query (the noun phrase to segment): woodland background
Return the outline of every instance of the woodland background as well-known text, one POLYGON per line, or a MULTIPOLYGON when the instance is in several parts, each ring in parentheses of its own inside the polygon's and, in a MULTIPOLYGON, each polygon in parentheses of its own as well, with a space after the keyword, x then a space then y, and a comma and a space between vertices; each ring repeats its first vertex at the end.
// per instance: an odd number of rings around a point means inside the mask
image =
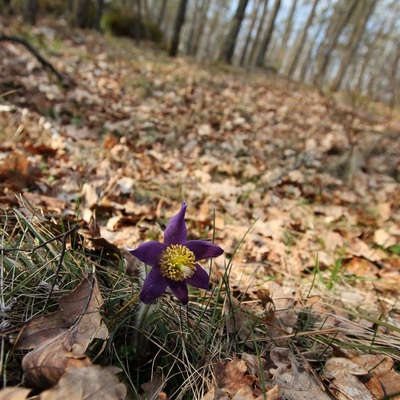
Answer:
POLYGON ((195 0, 191 1, 155 0, 122 0, 118 1, 90 0, 51 1, 47 0, 3 1, 3 9, 18 10, 23 13, 25 21, 31 23, 45 10, 64 16, 73 24, 81 28, 90 27, 101 29, 105 27, 114 27, 115 31, 134 37, 137 41, 150 39, 169 48, 170 55, 185 54, 201 61, 212 62, 219 60, 229 64, 239 65, 248 69, 263 68, 275 74, 336 91, 344 90, 359 98, 366 97, 395 105, 398 101, 400 47, 399 43, 400 27, 399 21, 400 5, 397 0, 252 0, 231 1, 221 0, 195 0))

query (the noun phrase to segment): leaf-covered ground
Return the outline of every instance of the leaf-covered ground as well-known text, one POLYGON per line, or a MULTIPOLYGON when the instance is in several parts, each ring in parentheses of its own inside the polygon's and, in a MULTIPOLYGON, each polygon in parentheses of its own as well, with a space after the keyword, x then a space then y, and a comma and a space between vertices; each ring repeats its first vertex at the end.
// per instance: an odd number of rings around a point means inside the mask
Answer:
MULTIPOLYGON (((239 294, 246 293, 246 307, 263 307, 271 295, 277 310, 313 309, 309 330, 324 330, 345 347, 350 340, 354 349, 383 354, 398 368, 400 357, 400 315, 398 304, 400 269, 400 200, 400 118, 374 115, 368 104, 344 104, 316 90, 258 71, 251 73, 221 66, 202 66, 183 58, 171 59, 155 49, 136 47, 131 40, 104 37, 90 31, 78 31, 50 23, 31 29, 28 33, 33 44, 70 82, 69 88, 62 88, 24 47, 10 42, 0 42, 0 137, 0 201, 5 208, 21 206, 15 195, 22 193, 27 204, 45 213, 92 224, 95 219, 103 238, 116 246, 133 248, 146 240, 160 239, 166 222, 185 200, 188 204, 188 222, 191 238, 213 237, 211 226, 215 221, 215 240, 225 251, 225 256, 215 260, 211 280, 217 282, 238 244, 243 241, 233 261, 229 284, 239 294)), ((336 380, 337 392, 355 384, 338 375, 337 370, 354 371, 355 359, 344 358, 344 349, 341 357, 328 358, 324 379, 332 383, 336 380)), ((222 368, 233 395, 244 387, 234 376, 239 372, 243 377, 243 361, 251 376, 251 360, 234 360, 230 371, 222 368)), ((276 350, 273 361, 283 377, 286 364, 292 367, 287 379, 296 379, 301 387, 302 371, 294 373, 290 357, 276 350)), ((362 384, 375 399, 400 389, 378 378, 382 393, 362 384)), ((292 318, 283 312, 277 336, 293 334, 292 318)), ((300 398, 295 385, 284 394, 289 398, 300 398)), ((391 363, 385 374, 396 374, 391 363)), ((7 33, 14 34, 21 28, 13 26, 7 33)))

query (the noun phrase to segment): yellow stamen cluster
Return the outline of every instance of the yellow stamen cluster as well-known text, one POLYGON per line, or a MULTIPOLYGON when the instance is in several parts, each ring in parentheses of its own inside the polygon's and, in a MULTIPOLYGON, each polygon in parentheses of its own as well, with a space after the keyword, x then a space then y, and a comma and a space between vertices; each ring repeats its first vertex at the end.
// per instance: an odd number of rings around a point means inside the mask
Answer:
POLYGON ((160 263, 161 273, 162 271, 163 276, 175 281, 182 281, 192 276, 196 270, 195 261, 195 256, 193 252, 189 250, 186 246, 180 245, 170 245, 163 253, 160 263))

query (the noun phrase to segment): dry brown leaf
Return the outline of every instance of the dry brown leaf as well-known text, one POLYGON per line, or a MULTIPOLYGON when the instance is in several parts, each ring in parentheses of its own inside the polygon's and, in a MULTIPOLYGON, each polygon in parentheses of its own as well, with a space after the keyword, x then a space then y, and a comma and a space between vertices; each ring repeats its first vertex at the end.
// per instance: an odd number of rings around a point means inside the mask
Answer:
POLYGON ((322 386, 318 383, 312 374, 307 371, 300 372, 298 364, 293 354, 286 348, 273 348, 270 353, 270 358, 277 367, 276 369, 270 369, 270 373, 272 374, 272 379, 268 383, 279 386, 279 395, 288 400, 309 400, 311 397, 319 400, 328 400, 331 398, 322 390, 322 386))
POLYGON ((374 232, 374 242, 378 245, 383 247, 386 249, 396 244, 396 238, 392 236, 387 232, 383 229, 379 229, 374 232))
POLYGON ((350 260, 343 262, 347 272, 354 274, 355 276, 373 278, 377 277, 379 270, 377 266, 371 262, 364 258, 352 257, 350 260))
POLYGON ((356 400, 360 399, 367 400, 375 400, 369 389, 356 377, 358 376, 364 376, 368 374, 367 370, 358 364, 350 360, 343 357, 334 357, 327 360, 325 364, 324 378, 330 381, 329 387, 339 400, 356 400))
POLYGON ((244 388, 248 387, 252 385, 256 379, 255 377, 247 374, 247 366, 245 360, 234 359, 230 362, 222 362, 215 364, 214 369, 214 373, 216 380, 218 388, 226 391, 229 395, 234 396, 240 390, 244 388))
POLYGON ((84 353, 91 341, 95 338, 106 340, 108 331, 101 318, 99 310, 103 303, 94 275, 90 275, 82 281, 74 291, 59 300, 61 311, 35 318, 28 323, 23 329, 16 344, 16 348, 20 350, 34 349, 22 359, 22 366, 27 380, 34 386, 40 388, 45 388, 56 384, 67 368, 71 366, 84 367, 92 364, 84 353))
POLYGON ((37 400, 56 400, 63 399, 86 400, 92 399, 95 400, 123 400, 126 396, 126 388, 124 384, 119 381, 115 374, 119 372, 119 369, 112 367, 105 367, 94 365, 83 367, 84 368, 69 367, 60 379, 56 386, 41 393, 37 400))
POLYGON ((157 373, 153 375, 151 380, 141 385, 144 392, 140 397, 141 400, 162 400, 167 398, 165 393, 161 391, 165 385, 165 377, 163 373, 157 373))
POLYGON ((0 400, 26 400, 28 396, 32 389, 30 389, 19 387, 7 387, 0 390, 0 400))
MULTIPOLYGON (((371 355, 373 354, 367 354, 365 355, 351 355, 350 359, 360 365, 368 371, 368 376, 372 376, 365 384, 365 385, 375 397, 380 398, 387 396, 392 396, 400 393, 400 374, 393 370, 394 362, 391 358, 382 354, 371 355)), ((400 395, 392 397, 394 399, 400 399, 400 395)))

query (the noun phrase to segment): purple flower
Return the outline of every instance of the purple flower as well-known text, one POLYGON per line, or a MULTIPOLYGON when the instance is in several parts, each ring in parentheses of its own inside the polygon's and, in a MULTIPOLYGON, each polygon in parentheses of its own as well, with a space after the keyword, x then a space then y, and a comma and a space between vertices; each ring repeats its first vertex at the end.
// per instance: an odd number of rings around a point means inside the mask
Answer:
POLYGON ((196 262, 203 259, 220 256, 224 251, 218 246, 203 240, 193 240, 187 241, 187 228, 184 220, 186 209, 186 203, 183 202, 180 211, 169 222, 164 233, 164 243, 153 241, 144 243, 134 250, 129 251, 139 260, 152 267, 145 279, 142 290, 140 294, 140 298, 143 303, 148 304, 163 294, 168 287, 175 296, 184 304, 188 304, 188 291, 187 284, 198 288, 209 289, 209 277, 207 272, 196 262))

